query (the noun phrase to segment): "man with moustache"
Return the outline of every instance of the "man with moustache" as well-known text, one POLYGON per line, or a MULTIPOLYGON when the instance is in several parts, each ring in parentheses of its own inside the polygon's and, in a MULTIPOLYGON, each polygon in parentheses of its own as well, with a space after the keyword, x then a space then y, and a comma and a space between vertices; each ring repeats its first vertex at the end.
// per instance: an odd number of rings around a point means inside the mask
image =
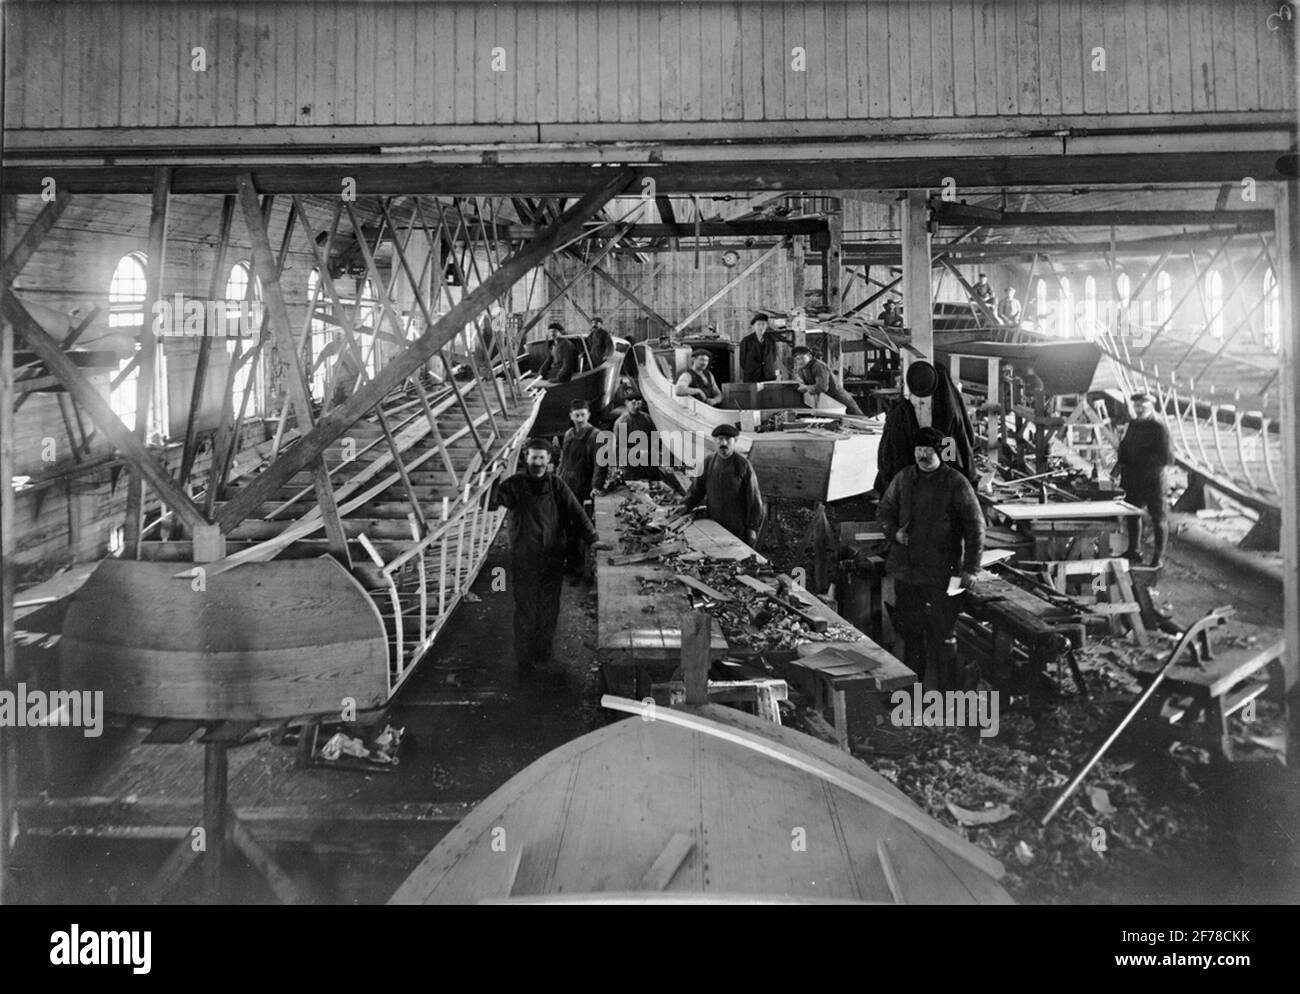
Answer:
POLYGON ((713 375, 707 371, 711 360, 709 352, 703 349, 695 349, 692 354, 689 367, 679 376, 675 383, 674 395, 691 397, 711 405, 716 405, 722 402, 722 392, 713 375))
POLYGON ((539 376, 552 382, 568 382, 578 371, 578 357, 575 347, 563 336, 564 330, 563 325, 558 322, 551 322, 548 326, 548 336, 550 344, 548 357, 539 370, 539 376))
POLYGON ((536 665, 549 665, 558 616, 565 561, 567 535, 574 535, 596 548, 608 547, 597 543, 597 531, 568 486, 551 471, 552 446, 545 439, 533 438, 525 445, 525 469, 495 484, 491 507, 508 509, 507 527, 511 554, 510 580, 515 599, 514 650, 519 673, 530 674, 536 665))
POLYGON ((795 376, 799 384, 797 388, 810 404, 815 403, 818 396, 825 395, 844 406, 848 415, 863 415, 861 410, 854 399, 845 391, 840 382, 826 363, 813 357, 810 349, 805 346, 796 346, 792 352, 795 369, 795 376))
MULTIPOLYGON (((570 418, 572 426, 563 437, 558 471, 560 479, 566 484, 585 511, 591 498, 601 492, 605 484, 608 468, 598 456, 601 442, 599 432, 589 423, 590 411, 588 401, 579 398, 571 402, 570 418)), ((587 548, 580 535, 572 531, 568 534, 568 571, 577 578, 583 575, 587 561, 587 548)))
POLYGON ((706 457, 700 474, 695 477, 686 498, 684 510, 690 512, 703 502, 709 517, 751 547, 756 545, 758 532, 764 516, 764 505, 756 474, 748 460, 734 449, 739 431, 733 424, 722 424, 713 429, 712 436, 716 441, 717 451, 706 457))
POLYGON ((741 339, 739 350, 739 359, 742 381, 754 383, 780 379, 779 368, 778 343, 775 336, 769 330, 769 320, 766 313, 755 313, 750 322, 751 333, 741 339))
POLYGON ((905 641, 903 662, 923 680, 926 689, 957 689, 955 632, 957 600, 946 593, 951 575, 959 570, 962 588, 970 588, 979 569, 985 531, 984 518, 973 488, 962 472, 940 462, 944 436, 934 427, 924 427, 914 436, 914 465, 901 469, 891 480, 877 508, 877 519, 890 542, 885 572, 894 578, 895 600, 890 613, 905 641))

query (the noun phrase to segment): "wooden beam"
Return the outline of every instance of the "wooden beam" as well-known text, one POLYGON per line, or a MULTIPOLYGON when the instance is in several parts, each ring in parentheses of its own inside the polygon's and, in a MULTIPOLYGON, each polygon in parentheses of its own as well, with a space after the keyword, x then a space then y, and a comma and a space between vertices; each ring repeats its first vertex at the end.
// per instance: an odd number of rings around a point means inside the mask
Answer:
MULTIPOLYGON (((16 588, 15 555, 16 551, 15 512, 16 495, 12 485, 15 472, 14 408, 16 396, 14 382, 14 327, 0 327, 0 690, 11 691, 17 680, 14 603, 16 588)), ((0 906, 12 902, 10 883, 10 827, 16 799, 17 775, 12 760, 17 757, 13 744, 14 730, 0 722, 0 906)), ((8 261, 14 255, 4 256, 12 239, 17 197, 3 194, 0 198, 0 255, 6 258, 4 282, 0 287, 8 301, 11 279, 8 261)), ((6 310, 1 320, 9 318, 6 310)))
POLYGON ((10 290, 4 290, 0 305, 4 315, 25 338, 29 346, 58 378, 128 463, 157 493, 161 502, 173 510, 187 527, 198 527, 208 523, 186 494, 177 486, 144 446, 113 411, 104 397, 81 373, 53 339, 29 315, 18 298, 10 290))
POLYGON ((937 217, 941 226, 958 226, 976 224, 986 227, 1043 227, 1050 228, 1091 227, 1104 228, 1131 226, 1236 225, 1240 230, 1259 231, 1273 230, 1273 211, 1253 209, 1228 211, 1200 210, 1042 211, 1038 212, 1003 212, 966 208, 960 205, 939 205, 937 217))
POLYGON ((707 299, 704 303, 693 310, 673 327, 673 333, 680 332, 699 316, 729 293, 747 277, 778 251, 786 245, 787 241, 783 240, 762 253, 741 271, 707 299))
MULTIPOLYGON (((154 394, 154 382, 160 345, 159 336, 152 331, 151 320, 155 303, 162 298, 162 283, 165 266, 167 215, 170 193, 170 170, 160 166, 154 174, 146 267, 146 291, 139 346, 139 372, 137 384, 135 435, 142 445, 147 437, 154 394)), ((124 558, 138 559, 143 522, 144 480, 138 473, 131 473, 128 480, 124 534, 124 558)))
POLYGON ((566 240, 581 231, 585 221, 591 217, 613 197, 626 188, 634 175, 631 170, 620 169, 599 187, 589 191, 543 235, 517 252, 487 279, 409 345, 405 351, 385 365, 372 382, 319 420, 318 424, 222 509, 219 519, 224 530, 230 529, 276 492, 281 485, 320 454, 381 399, 419 369, 479 313, 566 240))
POLYGON ((1284 582, 1283 619, 1286 655, 1287 686, 1292 686, 1300 673, 1300 247, 1297 243, 1297 234, 1300 230, 1300 183, 1293 180, 1279 185, 1275 211, 1276 249, 1281 321, 1281 422, 1284 468, 1281 482, 1282 506, 1281 544, 1284 582))
MULTIPOLYGON (((181 465, 178 480, 182 488, 187 486, 195 455, 197 426, 209 367, 213 336, 206 333, 200 340, 183 445, 181 465)), ((227 195, 223 200, 218 240, 209 283, 209 299, 217 299, 219 294, 225 295, 222 280, 226 255, 236 202, 234 195, 227 195)), ((250 279, 249 285, 250 293, 253 284, 250 279)))
MULTIPOLYGON (((843 285, 841 266, 842 262, 842 216, 838 211, 827 220, 829 244, 822 256, 823 272, 824 305, 833 314, 841 314, 843 285)), ((801 307, 803 302, 797 302, 801 307)))
POLYGON ((64 192, 58 195, 55 200, 47 202, 39 215, 27 229, 9 254, 4 257, 3 266, 0 270, 0 286, 9 287, 39 247, 42 242, 72 201, 73 194, 64 192))
MULTIPOLYGON (((286 304, 279 283, 280 265, 273 254, 251 173, 237 178, 238 193, 250 238, 254 267, 261 282, 270 328, 282 361, 288 366, 286 387, 301 431, 310 431, 314 422, 307 386, 286 304)), ((347 539, 340 520, 322 450, 314 458, 316 494, 332 553, 346 566, 350 567, 347 539)), ((217 522, 228 535, 230 525, 223 523, 219 515, 217 522)), ((323 273, 321 279, 329 279, 328 273, 323 273)))
POLYGON ((911 344, 923 353, 927 360, 933 359, 933 309, 931 301, 931 276, 932 258, 927 199, 923 190, 909 190, 904 204, 902 233, 903 255, 903 271, 902 278, 905 312, 904 325, 909 328, 911 344))
POLYGON ((591 270, 595 275, 641 310, 666 327, 671 327, 672 323, 665 318, 652 307, 637 295, 634 291, 627 288, 609 274, 600 265, 594 265, 591 270))

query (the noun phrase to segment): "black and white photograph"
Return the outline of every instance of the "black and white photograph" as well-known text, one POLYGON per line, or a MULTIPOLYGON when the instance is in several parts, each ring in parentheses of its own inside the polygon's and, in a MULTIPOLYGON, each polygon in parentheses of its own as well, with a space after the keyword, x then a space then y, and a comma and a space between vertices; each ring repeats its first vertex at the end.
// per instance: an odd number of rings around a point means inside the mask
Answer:
MULTIPOLYGON (((1300 904, 1300 697, 1300 186, 1296 0, 618 0, 7 0, 2 4, 0 447, 0 905, 63 910, 23 960, 150 971, 149 933, 115 933, 178 906, 279 907, 248 941, 300 914, 282 906, 869 906, 876 938, 920 936, 932 926, 900 906, 987 905, 1108 909, 1080 970, 1170 966, 1241 979, 1266 959, 1234 909, 1300 904)), ((1001 942, 1024 925, 968 912, 942 926, 1001 942)))

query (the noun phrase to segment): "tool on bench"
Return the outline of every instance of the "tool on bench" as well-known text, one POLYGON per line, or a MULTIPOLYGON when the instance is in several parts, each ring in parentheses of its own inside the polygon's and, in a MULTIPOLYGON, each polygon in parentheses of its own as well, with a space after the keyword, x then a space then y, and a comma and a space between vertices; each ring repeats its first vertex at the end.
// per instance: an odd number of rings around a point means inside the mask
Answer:
POLYGON ((1145 690, 1114 730, 1092 755, 1079 772, 1069 783, 1041 821, 1041 825, 1046 826, 1068 799, 1077 789, 1085 777, 1140 711, 1183 653, 1190 648, 1197 666, 1203 665, 1205 659, 1212 658, 1209 639, 1209 630, 1222 625, 1235 614, 1235 609, 1229 605, 1212 611, 1189 627, 1145 690))
POLYGON ((739 573, 735 579, 763 595, 767 599, 800 618, 812 631, 823 634, 829 627, 829 622, 824 618, 818 616, 780 595, 779 591, 792 589, 790 579, 782 575, 778 577, 778 586, 774 589, 770 585, 751 576, 739 573))

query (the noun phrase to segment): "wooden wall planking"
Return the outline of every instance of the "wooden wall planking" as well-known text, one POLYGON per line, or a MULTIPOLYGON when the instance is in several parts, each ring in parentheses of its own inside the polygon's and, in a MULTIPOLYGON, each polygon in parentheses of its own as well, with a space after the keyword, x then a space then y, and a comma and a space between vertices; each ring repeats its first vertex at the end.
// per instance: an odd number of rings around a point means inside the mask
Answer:
POLYGON ((1283 31, 1269 31, 1256 0, 1097 0, 965 0, 781 3, 474 3, 346 2, 270 5, 204 0, 188 3, 135 0, 71 0, 43 7, 24 2, 5 5, 9 37, 5 98, 8 127, 24 129, 203 127, 688 123, 698 121, 800 121, 1216 112, 1282 111, 1294 106, 1295 94, 1284 83, 1289 56, 1283 31), (190 69, 191 48, 207 50, 207 72, 190 69), (1096 46, 1106 48, 1106 72, 1090 68, 1096 46), (508 68, 493 72, 493 49, 500 49, 508 68), (796 46, 804 51, 804 72, 792 66, 796 46))

